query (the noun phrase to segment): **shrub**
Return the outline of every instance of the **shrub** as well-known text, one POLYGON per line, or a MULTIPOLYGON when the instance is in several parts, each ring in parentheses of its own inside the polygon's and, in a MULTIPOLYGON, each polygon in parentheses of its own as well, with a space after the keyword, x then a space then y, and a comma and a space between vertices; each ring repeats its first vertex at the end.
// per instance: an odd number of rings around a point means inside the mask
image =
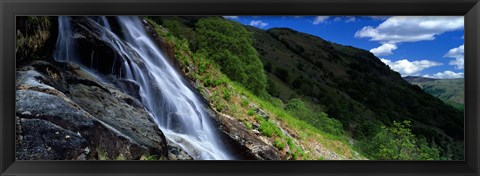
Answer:
POLYGON ((253 128, 251 124, 247 121, 244 121, 244 123, 247 129, 252 130, 253 128))
POLYGON ((278 139, 275 139, 274 144, 275 147, 280 150, 283 150, 285 147, 286 146, 284 142, 278 139))
POLYGON ((228 88, 224 88, 223 91, 223 97, 225 100, 229 100, 231 96, 231 92, 228 88))
POLYGON ((365 140, 360 143, 360 147, 363 151, 374 159, 387 160, 434 160, 440 159, 440 152, 436 145, 429 146, 424 138, 417 139, 417 137, 413 134, 409 128, 411 123, 410 121, 398 122, 394 121, 391 127, 382 126, 380 131, 370 140, 365 140))
POLYGON ((323 112, 315 112, 313 111, 305 105, 303 101, 299 99, 292 99, 290 100, 289 100, 285 107, 285 110, 292 115, 302 120, 307 122, 318 129, 327 133, 332 134, 336 136, 341 136, 345 133, 344 132, 343 126, 341 122, 335 119, 331 118, 329 118, 327 114, 323 112))
POLYGON ((249 109, 247 113, 248 116, 253 116, 255 113, 253 109, 249 109))
POLYGON ((247 107, 249 103, 247 99, 242 99, 241 106, 243 107, 247 107))
POLYGON ((260 95, 265 93, 266 83, 266 78, 261 61, 257 52, 253 46, 253 40, 250 33, 239 23, 228 21, 218 17, 213 17, 209 18, 202 18, 194 25, 198 36, 198 44, 200 51, 204 53, 210 59, 217 63, 220 67, 221 71, 234 81, 241 83, 255 94, 260 95))

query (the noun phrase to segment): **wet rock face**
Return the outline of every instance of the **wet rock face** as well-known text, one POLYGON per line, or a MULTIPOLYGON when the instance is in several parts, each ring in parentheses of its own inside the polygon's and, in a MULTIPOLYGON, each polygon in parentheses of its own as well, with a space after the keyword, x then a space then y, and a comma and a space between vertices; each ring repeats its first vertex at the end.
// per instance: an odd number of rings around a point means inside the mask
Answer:
POLYGON ((229 116, 213 111, 208 111, 215 119, 220 124, 220 129, 227 137, 226 142, 230 144, 237 153, 242 159, 251 160, 282 160, 286 157, 276 148, 268 144, 263 141, 255 134, 251 132, 240 122, 229 116))
MULTIPOLYGON (((16 142, 17 146, 16 157, 20 160, 87 159, 139 159, 143 156, 157 156, 164 159, 169 159, 169 150, 166 139, 163 134, 150 117, 141 104, 131 105, 131 101, 136 99, 118 90, 112 85, 107 85, 99 82, 88 74, 77 68, 60 63, 50 63, 42 61, 35 61, 27 65, 20 67, 17 72, 16 114, 17 124, 16 142)), ((176 152, 187 156, 188 154, 176 152)), ((176 157, 182 159, 188 157, 176 157)))

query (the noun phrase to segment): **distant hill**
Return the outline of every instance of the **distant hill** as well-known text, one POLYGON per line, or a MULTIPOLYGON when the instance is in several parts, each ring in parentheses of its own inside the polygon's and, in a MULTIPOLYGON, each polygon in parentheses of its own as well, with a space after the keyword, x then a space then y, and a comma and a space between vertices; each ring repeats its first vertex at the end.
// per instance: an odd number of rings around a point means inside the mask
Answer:
POLYGON ((403 78, 413 84, 421 87, 424 91, 437 97, 441 99, 445 102, 461 110, 464 110, 464 100, 465 96, 464 91, 464 78, 450 79, 436 79, 421 77, 408 76, 403 78))
POLYGON ((372 135, 372 126, 389 125, 394 121, 408 120, 413 121, 413 132, 420 136, 425 136, 428 140, 433 138, 445 148, 453 140, 463 141, 463 112, 446 104, 441 100, 423 91, 417 86, 413 86, 402 78, 400 74, 392 70, 378 58, 368 51, 327 41, 315 36, 303 33, 287 28, 274 28, 267 30, 247 26, 245 27, 253 33, 253 37, 256 41, 254 46, 259 53, 271 84, 277 89, 269 90, 269 93, 284 100, 299 97, 307 100, 311 103, 321 105, 319 108, 324 108, 329 116, 339 119, 347 130, 351 132, 355 138, 372 135))

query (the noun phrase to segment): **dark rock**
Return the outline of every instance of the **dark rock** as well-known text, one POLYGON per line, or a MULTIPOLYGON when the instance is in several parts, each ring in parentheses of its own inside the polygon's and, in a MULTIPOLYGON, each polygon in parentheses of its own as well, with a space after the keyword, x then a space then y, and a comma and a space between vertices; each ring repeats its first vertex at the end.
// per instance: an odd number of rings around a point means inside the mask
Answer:
POLYGON ((27 160, 31 159, 40 160, 74 159, 83 152, 82 147, 85 147, 87 144, 86 140, 76 133, 62 128, 48 121, 37 119, 20 119, 20 125, 22 129, 21 133, 16 135, 21 135, 23 139, 17 147, 17 159, 22 160, 27 160))
POLYGON ((17 132, 16 141, 18 149, 16 154, 17 158, 22 160, 39 159, 76 159, 80 160, 103 159, 138 159, 146 155, 155 155, 165 159, 169 156, 165 137, 141 105, 133 106, 125 102, 125 99, 136 99, 109 85, 101 83, 92 76, 75 67, 68 66, 62 63, 41 63, 37 62, 19 68, 16 74, 17 78, 16 84, 17 88, 16 99, 17 132), (60 83, 67 83, 61 86, 60 83))
POLYGON ((281 160, 286 157, 276 148, 268 144, 261 140, 259 136, 251 132, 246 128, 244 124, 226 115, 216 112, 210 112, 221 125, 222 132, 226 134, 230 138, 229 142, 233 143, 232 145, 236 147, 236 152, 241 152, 240 155, 246 159, 251 160, 281 160))
MULTIPOLYGON (((127 94, 135 98, 136 100, 141 101, 140 90, 140 85, 134 81, 132 80, 126 79, 120 78, 122 79, 113 79, 113 84, 118 87, 122 90, 127 94)), ((132 105, 137 102, 133 102, 133 100, 127 100, 129 104, 132 103, 131 105, 132 105)))
POLYGON ((171 160, 192 160, 194 159, 179 146, 175 144, 174 143, 169 141, 168 144, 168 158, 171 160))

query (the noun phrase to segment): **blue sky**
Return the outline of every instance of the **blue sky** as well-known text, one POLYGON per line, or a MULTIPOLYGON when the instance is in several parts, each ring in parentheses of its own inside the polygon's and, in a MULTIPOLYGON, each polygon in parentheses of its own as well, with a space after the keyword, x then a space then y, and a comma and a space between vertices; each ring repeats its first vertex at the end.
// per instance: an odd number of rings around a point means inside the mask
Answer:
POLYGON ((398 72, 403 76, 422 76, 436 78, 456 78, 463 77, 464 43, 464 21, 463 16, 433 16, 427 17, 399 16, 387 17, 379 16, 375 17, 359 16, 225 16, 225 18, 266 30, 271 28, 280 27, 285 27, 294 29, 298 31, 318 36, 326 40, 343 45, 348 45, 367 50, 373 53, 392 69, 398 72))

